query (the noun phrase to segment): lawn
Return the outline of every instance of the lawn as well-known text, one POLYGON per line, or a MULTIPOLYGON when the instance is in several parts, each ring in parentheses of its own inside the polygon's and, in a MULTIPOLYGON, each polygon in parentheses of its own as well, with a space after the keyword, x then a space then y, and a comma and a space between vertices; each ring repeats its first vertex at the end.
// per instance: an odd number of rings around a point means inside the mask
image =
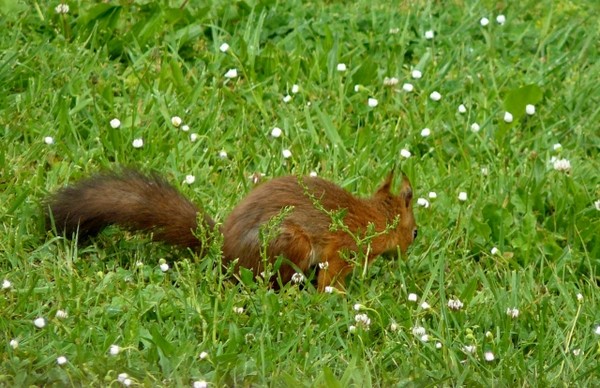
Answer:
POLYGON ((600 386, 600 29, 600 8, 595 0, 393 2, 385 1, 144 1, 66 2, 0 0, 0 355, 0 386, 361 386, 600 386), (412 180, 419 235, 408 253, 381 257, 365 269, 360 256, 345 289, 319 294, 309 279, 274 291, 258 278, 235 283, 233 274, 220 271, 220 243, 217 238, 204 255, 151 242, 149 236, 111 228, 83 245, 44 229, 45 198, 59 188, 96 173, 126 166, 159 173, 220 223, 258 180, 281 176, 317 174, 360 196, 370 196, 394 167, 412 180))

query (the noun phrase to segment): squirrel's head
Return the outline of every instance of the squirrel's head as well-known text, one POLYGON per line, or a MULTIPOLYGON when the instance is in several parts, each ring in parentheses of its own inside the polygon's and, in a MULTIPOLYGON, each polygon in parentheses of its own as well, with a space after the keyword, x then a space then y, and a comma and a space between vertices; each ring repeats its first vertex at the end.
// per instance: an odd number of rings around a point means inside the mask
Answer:
POLYGON ((402 176, 402 182, 398 194, 392 194, 392 184, 394 172, 392 171, 376 193, 375 196, 384 206, 390 217, 390 222, 393 222, 399 215, 399 222, 394 234, 397 239, 396 245, 400 247, 404 254, 417 236, 417 228, 412 207, 413 190, 410 182, 406 176, 402 176))

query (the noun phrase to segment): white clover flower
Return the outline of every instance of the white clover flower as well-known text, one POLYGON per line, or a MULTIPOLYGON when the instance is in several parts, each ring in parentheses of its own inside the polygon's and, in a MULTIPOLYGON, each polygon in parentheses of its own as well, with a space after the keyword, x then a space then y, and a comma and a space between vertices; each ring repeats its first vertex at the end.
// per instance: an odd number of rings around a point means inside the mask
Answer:
POLYGON ((598 325, 595 329, 594 333, 597 335, 600 335, 600 325, 598 325))
POLYGON ((513 115, 509 112, 505 112, 503 118, 503 119, 506 123, 510 123, 513 122, 513 115))
POLYGON ((292 100, 292 96, 288 94, 289 95, 287 95, 283 97, 283 101, 284 103, 288 103, 292 100))
POLYGON ((185 183, 190 185, 194 183, 195 181, 195 176, 193 175, 186 175, 185 179, 185 183))
POLYGON ((367 315, 368 314, 356 314, 355 317, 355 321, 357 324, 357 325, 362 327, 366 329, 368 329, 371 323, 370 317, 369 319, 367 315))
POLYGON ((405 158, 407 158, 411 157, 411 153, 410 151, 406 149, 402 149, 400 152, 400 155, 405 158))
POLYGON ((417 204, 425 208, 429 208, 430 206, 430 204, 428 200, 424 198, 418 198, 417 200, 417 204))
POLYGON ((244 307, 233 307, 233 312, 237 314, 243 314, 245 310, 244 311, 244 307))
POLYGON ((581 293, 577 293, 576 297, 578 301, 582 301, 584 297, 583 296, 581 293))
POLYGON ((58 4, 55 8, 55 12, 58 14, 65 14, 69 13, 70 7, 69 9, 69 5, 64 3, 60 3, 62 4, 58 4))
POLYGON ((392 78, 385 77, 383 81, 383 85, 386 86, 395 86, 399 83, 399 79, 395 77, 390 77, 392 78))
POLYGON ((238 77, 238 73, 236 68, 231 68, 233 69, 229 69, 225 74, 224 77, 229 79, 233 79, 238 77))
POLYGON ((495 355, 490 351, 486 351, 484 354, 484 356, 485 360, 489 362, 494 361, 495 357, 495 355))
POLYGON ((398 34, 400 30, 399 28, 395 27, 389 29, 389 34, 398 34))
POLYGON ((62 319, 66 319, 68 317, 68 313, 66 311, 62 310, 57 310, 56 315, 55 313, 56 318, 62 319))
POLYGON ((429 192, 428 195, 429 198, 432 199, 436 199, 437 197, 437 193, 435 192, 429 192))
POLYGON ((324 289, 325 293, 329 293, 330 294, 334 292, 334 287, 330 286, 326 286, 324 289))
POLYGON ((46 322, 44 318, 42 317, 37 317, 33 322, 36 327, 42 329, 40 328, 44 328, 46 326, 46 322))
POLYGON ((481 174, 484 176, 488 176, 489 174, 489 169, 486 167, 482 167, 481 170, 481 174))
POLYGON ((431 308, 430 304, 425 301, 421 303, 421 307, 423 310, 427 310, 431 308))
POLYGON ((572 352, 575 357, 576 355, 576 357, 581 355, 582 353, 581 349, 579 348, 575 349, 572 352))
POLYGON ((193 382, 193 388, 206 388, 208 387, 208 383, 207 382, 202 380, 198 380, 193 382))
POLYGON ((2 283, 2 289, 5 290, 9 289, 11 288, 12 284, 8 279, 4 279, 2 283))
POLYGON ((422 78, 422 72, 420 70, 416 69, 414 69, 411 73, 411 74, 414 79, 418 79, 422 78))
POLYGON ((185 124, 181 126, 181 130, 185 132, 188 132, 190 128, 189 125, 185 124))
POLYGON ((336 70, 340 72, 344 72, 348 69, 347 68, 346 64, 342 63, 338 63, 336 69, 338 69, 336 70))
POLYGON ((441 349, 443 346, 441 342, 436 342, 435 346, 436 348, 437 349, 441 349))
POLYGON ((463 202, 467 200, 467 196, 468 197, 466 192, 460 192, 458 195, 458 199, 463 202))
POLYGON ((562 149, 562 145, 559 143, 557 143, 553 145, 553 150, 556 151, 560 151, 558 150, 562 149))
POLYGON ((171 122, 173 126, 178 127, 182 124, 183 120, 178 116, 174 116, 171 118, 171 122))
POLYGON ((284 149, 282 152, 282 156, 286 159, 290 158, 292 156, 292 152, 288 149, 284 149))
POLYGON ((162 263, 161 265, 160 263, 160 268, 162 272, 167 272, 169 269, 170 268, 168 264, 166 263, 162 263))
POLYGON ((224 159, 226 159, 228 156, 227 152, 225 150, 221 150, 219 153, 219 158, 224 159))
POLYGON ((361 85, 357 84, 355 85, 354 86, 354 91, 358 93, 360 91, 361 87, 361 85))
POLYGON ((127 373, 120 373, 118 376, 118 381, 125 386, 129 386, 132 384, 132 380, 129 377, 127 373))
POLYGON ((13 349, 17 349, 19 345, 19 344, 18 340, 14 339, 12 339, 11 341, 10 339, 9 346, 13 349))
POLYGON ((294 273, 292 276, 291 281, 296 284, 303 282, 305 278, 303 274, 301 273, 294 273))
POLYGON ((209 354, 205 351, 204 351, 199 354, 199 359, 202 360, 206 359, 207 358, 209 354))
POLYGON ((299 85, 295 84, 293 84, 291 90, 292 94, 296 94, 298 93, 300 89, 299 85))
POLYGON ((458 108, 458 112, 462 114, 463 114, 467 112, 467 109, 465 105, 464 104, 460 104, 458 108))
POLYGON ((430 136, 431 132, 432 131, 428 128, 423 128, 425 129, 422 129, 420 134, 421 134, 422 137, 426 137, 430 136))
POLYGON ((474 345, 467 345, 463 347, 463 351, 466 353, 468 353, 472 354, 476 352, 476 346, 474 345))
POLYGON ((317 175, 318 175, 316 171, 311 171, 309 174, 310 177, 317 177, 317 175))
POLYGON ((109 123, 112 128, 115 129, 119 128, 121 125, 121 121, 119 119, 115 118, 113 118, 109 123))
POLYGON ((413 302, 417 302, 418 298, 417 294, 413 293, 409 293, 408 297, 408 301, 413 302))
POLYGON ((357 303, 353 305, 353 309, 356 311, 360 311, 364 306, 360 305, 362 304, 357 303))
POLYGON ((369 98, 368 101, 368 106, 372 108, 376 107, 378 104, 378 100, 374 98, 369 98))
POLYGON ((327 270, 329 266, 329 262, 327 261, 323 261, 325 262, 320 262, 318 265, 320 269, 325 270, 327 270))
POLYGON ((356 326, 352 325, 351 324, 348 328, 349 333, 353 333, 356 332, 356 326))
POLYGON ((598 201, 597 199, 594 203, 594 207, 596 208, 596 210, 600 211, 600 198, 598 201))
POLYGON ((459 310, 463 308, 463 304, 458 298, 456 299, 452 299, 448 300, 448 307, 453 310, 459 310))
POLYGON ((442 96, 439 92, 435 91, 430 94, 430 99, 437 102, 441 100, 442 96))
POLYGON ((512 318, 518 318, 520 311, 519 313, 519 309, 515 308, 512 308, 508 307, 506 313, 507 315, 512 318))
POLYGON ((530 115, 534 115, 536 111, 535 105, 529 104, 527 105, 526 106, 526 110, 525 108, 526 114, 530 115))
POLYGON ((396 322, 392 322, 390 325, 390 330, 393 332, 395 332, 399 330, 399 326, 396 322))
POLYGON ((219 48, 220 51, 224 53, 228 51, 230 49, 230 45, 227 43, 222 43, 219 48))
POLYGON ((488 25, 489 23, 489 19, 485 17, 482 17, 480 20, 480 22, 481 26, 485 26, 484 27, 488 25))
POLYGON ((418 337, 421 337, 425 335, 426 335, 426 330, 424 327, 420 326, 416 326, 412 328, 412 334, 418 337))
POLYGON ((486 331, 485 336, 487 338, 491 340, 493 339, 493 335, 491 331, 486 331))
POLYGON ((476 122, 472 124, 471 127, 470 126, 472 132, 476 133, 480 131, 480 125, 476 122))
POLYGON ((67 363, 67 358, 64 356, 59 356, 56 361, 58 365, 63 365, 67 363))
POLYGON ((498 14, 496 18, 496 22, 501 25, 504 25, 506 21, 506 19, 505 15, 502 14, 498 14))
POLYGON ((55 143, 54 138, 50 136, 46 136, 45 138, 44 136, 44 143, 48 145, 51 145, 55 143))
POLYGON ((424 33, 424 35, 425 39, 429 40, 433 39, 435 34, 433 30, 429 30, 424 33))
POLYGON ((111 344, 109 348, 109 353, 111 356, 115 356, 119 354, 121 350, 121 349, 118 345, 114 344, 111 344))
POLYGON ((191 133, 190 136, 190 140, 191 142, 195 142, 198 138, 200 136, 196 133, 191 133))
POLYGON ((556 159, 553 163, 553 168, 558 171, 565 172, 569 172, 571 169, 571 165, 569 160, 567 159, 556 159))
POLYGON ((496 255, 500 253, 500 250, 496 247, 492 247, 491 252, 492 255, 496 255))
POLYGON ((405 92, 412 92, 414 90, 414 86, 410 83, 404 83, 402 87, 405 92))
POLYGON ((135 148, 139 148, 143 147, 144 143, 142 138, 137 138, 132 141, 132 146, 135 148))
POLYGON ((277 127, 274 127, 271 132, 271 136, 275 138, 277 138, 281 136, 282 135, 282 131, 281 128, 277 127))

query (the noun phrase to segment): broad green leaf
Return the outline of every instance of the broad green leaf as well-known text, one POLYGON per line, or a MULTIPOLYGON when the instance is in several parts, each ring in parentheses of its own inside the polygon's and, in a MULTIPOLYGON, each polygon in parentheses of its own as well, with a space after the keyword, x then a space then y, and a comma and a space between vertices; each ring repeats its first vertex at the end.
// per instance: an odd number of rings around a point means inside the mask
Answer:
POLYGON ((504 107, 506 112, 510 112, 513 116, 513 122, 515 122, 525 115, 525 109, 528 104, 534 105, 541 101, 543 93, 540 87, 534 84, 530 84, 510 91, 506 96, 504 100, 504 107))

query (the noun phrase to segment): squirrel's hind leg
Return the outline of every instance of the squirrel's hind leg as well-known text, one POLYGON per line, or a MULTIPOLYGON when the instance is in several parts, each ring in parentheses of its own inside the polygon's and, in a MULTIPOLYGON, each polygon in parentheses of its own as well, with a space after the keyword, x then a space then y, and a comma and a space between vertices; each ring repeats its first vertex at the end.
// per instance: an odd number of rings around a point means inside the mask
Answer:
POLYGON ((352 270, 352 265, 342 258, 337 247, 327 247, 324 252, 321 263, 328 263, 320 268, 318 274, 318 291, 324 292, 326 287, 331 286, 344 290, 345 288, 345 278, 352 270))

